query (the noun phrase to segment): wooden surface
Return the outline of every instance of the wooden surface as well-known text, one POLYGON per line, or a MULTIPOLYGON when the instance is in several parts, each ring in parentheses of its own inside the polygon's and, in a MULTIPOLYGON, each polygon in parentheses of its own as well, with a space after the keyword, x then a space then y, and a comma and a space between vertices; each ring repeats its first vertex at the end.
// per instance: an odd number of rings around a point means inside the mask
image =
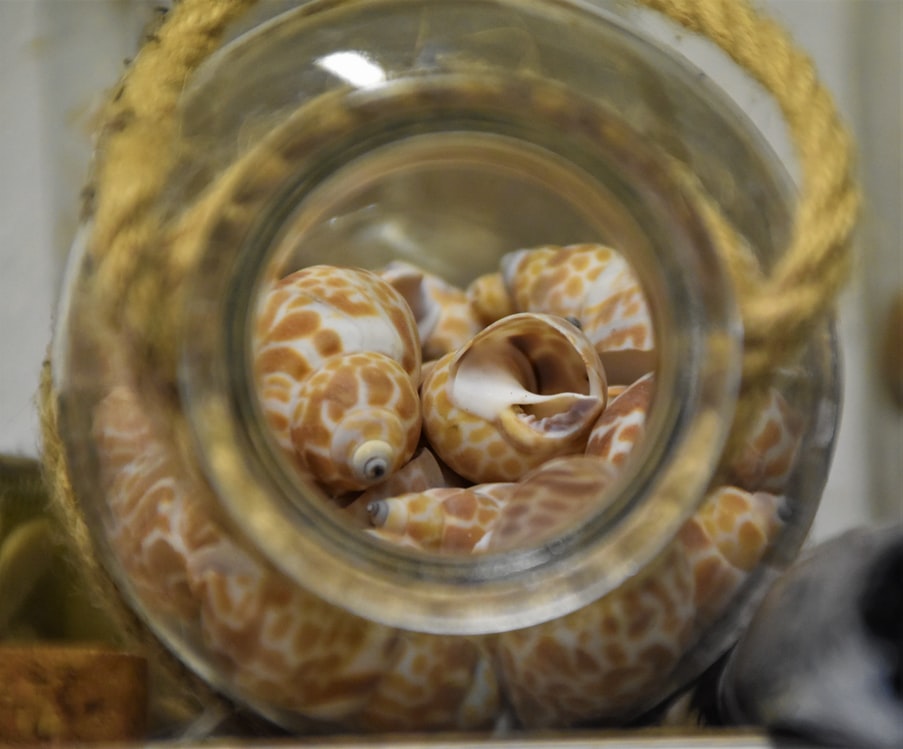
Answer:
POLYGON ((0 743, 123 741, 143 739, 146 729, 147 699, 147 665, 144 658, 111 650, 84 646, 0 645, 0 743))

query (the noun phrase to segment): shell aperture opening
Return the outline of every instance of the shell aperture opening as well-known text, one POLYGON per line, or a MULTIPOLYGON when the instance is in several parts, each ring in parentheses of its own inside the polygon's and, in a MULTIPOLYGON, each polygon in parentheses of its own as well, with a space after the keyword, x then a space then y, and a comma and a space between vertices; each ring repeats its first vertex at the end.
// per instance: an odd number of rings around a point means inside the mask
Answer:
POLYGON ((555 324, 544 325, 543 321, 524 320, 528 325, 522 334, 496 338, 486 337, 483 344, 464 351, 458 361, 453 382, 453 400, 478 417, 505 426, 515 427, 515 422, 541 432, 567 432, 574 428, 580 428, 588 413, 604 406, 586 374, 586 363, 555 324), (542 347, 534 345, 533 335, 541 330, 544 338, 542 347))

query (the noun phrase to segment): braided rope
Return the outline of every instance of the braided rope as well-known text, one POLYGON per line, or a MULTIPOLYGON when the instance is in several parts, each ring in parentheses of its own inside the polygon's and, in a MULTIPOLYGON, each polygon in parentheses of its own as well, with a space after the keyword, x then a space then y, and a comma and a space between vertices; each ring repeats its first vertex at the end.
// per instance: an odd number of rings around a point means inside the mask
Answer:
MULTIPOLYGON (((100 262, 96 287, 117 288, 139 275, 139 251, 158 231, 152 210, 173 163, 169 146, 175 135, 175 107, 188 76, 218 45, 226 27, 257 0, 191 0, 175 6, 158 34, 149 40, 117 86, 105 108, 92 181, 96 187, 87 208, 93 219, 92 251, 100 262)), ((54 511, 67 531, 69 545, 89 596, 117 629, 123 646, 136 648, 147 655, 156 687, 151 694, 151 717, 156 729, 170 731, 183 728, 200 714, 225 716, 232 708, 215 692, 169 653, 128 607, 96 555, 88 526, 75 498, 58 425, 57 407, 49 361, 43 369, 39 391, 43 468, 54 511)))
POLYGON ((852 266, 851 236, 858 218, 860 195, 855 182, 851 138, 840 119, 829 92, 821 85, 810 57, 797 47, 780 24, 756 11, 746 0, 637 0, 642 4, 662 13, 692 32, 708 37, 768 91, 781 109, 798 156, 802 181, 790 244, 766 279, 735 278, 744 330, 743 384, 733 431, 735 441, 754 415, 776 367, 795 356, 829 314, 852 266))
MULTIPOLYGON (((115 89, 103 114, 93 178, 92 206, 86 208, 92 219, 91 253, 99 263, 94 286, 108 298, 122 303, 113 289, 129 288, 132 300, 128 310, 153 310, 159 299, 141 281, 142 264, 147 262, 147 254, 140 251, 157 236, 159 227, 156 214, 156 204, 177 156, 172 147, 177 134, 177 102, 191 73, 219 46, 222 36, 230 24, 255 4, 258 0, 186 0, 175 5, 159 30, 144 46, 115 89)), ((109 311, 115 320, 125 310, 115 309, 109 311)))

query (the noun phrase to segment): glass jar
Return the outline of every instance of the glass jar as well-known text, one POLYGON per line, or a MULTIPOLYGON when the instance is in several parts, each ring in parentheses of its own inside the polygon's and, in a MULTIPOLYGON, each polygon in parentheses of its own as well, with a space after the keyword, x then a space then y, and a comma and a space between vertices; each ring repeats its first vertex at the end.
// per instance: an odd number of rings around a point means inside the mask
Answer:
MULTIPOLYGON (((215 688, 288 729, 403 730, 486 728, 508 716, 526 728, 633 722, 687 685, 728 648, 766 585, 796 554, 811 523, 827 471, 838 403, 834 340, 827 329, 776 375, 772 396, 735 459, 722 456, 738 393, 743 334, 731 282, 705 216, 714 207, 766 270, 787 243, 793 194, 782 167, 740 111, 685 62, 634 33, 597 2, 522 0, 306 2, 228 43, 197 70, 181 96, 175 137, 165 152, 176 164, 150 210, 159 230, 117 275, 90 221, 73 253, 53 352, 59 423, 74 489, 99 554, 130 606, 176 656, 215 688), (392 343, 422 411, 435 373, 427 366, 425 292, 429 284, 451 284, 483 316, 453 356, 516 315, 515 332, 469 359, 489 368, 455 369, 456 411, 430 433, 415 415, 403 455, 379 453, 394 437, 369 438, 355 483, 327 479, 348 444, 302 460, 301 452, 349 430, 326 402, 333 427, 292 421, 321 395, 304 389, 342 353, 386 353, 377 332, 345 309, 334 327, 322 321, 327 308, 381 303, 399 338, 392 343), (648 371, 640 426, 620 435, 631 450, 605 467, 582 457, 588 436, 553 453, 533 442, 519 454, 534 462, 510 474, 470 475, 435 445, 508 397, 494 389, 534 378, 532 399, 504 407, 551 432, 592 400, 595 415, 616 412, 620 393, 648 371), (521 249, 558 258, 602 251, 627 261, 655 338, 642 352, 573 353, 564 343, 584 339, 592 321, 545 304, 557 291, 525 306, 515 300, 521 249), (397 495, 425 488, 452 490, 509 524, 450 546, 453 509, 445 493, 425 504, 433 534, 425 543, 414 507, 398 508, 397 495), (325 274, 300 318, 276 291, 313 270, 325 274), (391 483, 424 455, 424 444, 439 456, 410 486, 391 483), (380 273, 348 291, 334 291, 347 267, 380 273), (550 382, 573 363, 583 381, 564 394, 550 382), (315 349, 320 361, 309 373, 295 355, 315 349), (486 484, 520 487, 499 497, 486 484), (278 346, 308 336, 288 354, 278 346)), ((383 429, 402 411, 400 395, 375 418, 383 429)))

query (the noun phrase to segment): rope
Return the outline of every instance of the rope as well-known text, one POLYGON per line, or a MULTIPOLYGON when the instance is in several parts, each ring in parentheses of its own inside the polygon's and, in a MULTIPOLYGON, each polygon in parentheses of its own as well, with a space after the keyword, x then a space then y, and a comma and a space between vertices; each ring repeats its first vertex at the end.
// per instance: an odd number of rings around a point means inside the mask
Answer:
POLYGON ((849 275, 852 263, 851 236, 858 218, 860 196, 855 182, 851 138, 840 119, 829 92, 820 83, 811 59, 793 43, 787 32, 778 23, 755 10, 747 0, 637 0, 642 4, 667 16, 690 31, 708 37, 769 92, 781 109, 797 154, 802 180, 790 243, 768 277, 751 281, 748 276, 735 279, 744 331, 743 381, 728 455, 756 413, 776 367, 795 356, 832 311, 837 295, 849 275))
MULTIPOLYGON (((701 196, 698 205, 722 251, 733 279, 744 325, 743 380, 733 427, 732 445, 756 413, 776 368, 796 355, 829 314, 851 266, 850 238, 857 218, 859 199, 853 176, 851 140, 840 121, 828 91, 819 83, 811 60, 795 47, 781 26, 754 10, 747 0, 635 0, 667 16, 690 31, 710 38, 774 96, 784 115, 799 158, 803 182, 789 246, 767 277, 763 275, 739 236, 715 206, 701 196)), ((226 28, 257 0, 183 0, 172 9, 158 32, 149 39, 118 85, 105 109, 87 210, 93 222, 90 249, 95 264, 91 290, 104 305, 107 321, 126 329, 149 331, 138 369, 175 371, 175 352, 166 348, 175 305, 159 305, 160 292, 191 264, 192 242, 165 241, 158 199, 176 162, 177 102, 185 84, 196 67, 216 49, 226 28)), ((99 595, 116 614, 125 631, 163 663, 174 662, 132 616, 96 558, 86 524, 74 498, 57 427, 55 397, 48 368, 41 387, 45 469, 56 503, 73 535, 73 544, 99 595)), ((203 214, 236 207, 216 204, 216 185, 197 209, 203 214)), ((194 686, 206 702, 210 690, 194 686)))
MULTIPOLYGON (((92 216, 92 252, 100 264, 93 282, 98 290, 124 288, 140 278, 142 249, 158 233, 154 206, 175 159, 170 146, 176 134, 175 108, 183 87, 193 70, 216 49, 227 26, 257 0, 188 0, 175 6, 156 35, 148 40, 111 95, 103 113, 92 182, 84 212, 92 216)), ((89 596, 98 604, 121 635, 122 645, 146 653, 157 688, 152 690, 151 717, 155 728, 168 734, 182 729, 198 716, 214 715, 219 723, 235 710, 166 650, 130 609, 96 555, 90 531, 72 490, 57 418, 57 406, 49 361, 42 372, 39 400, 44 474, 52 500, 52 509, 67 530, 69 546, 89 596)))
POLYGON ((166 309, 160 309, 156 285, 147 282, 155 274, 145 272, 160 254, 142 250, 159 242, 158 199, 178 155, 172 147, 177 135, 176 107, 183 89, 192 72, 218 47, 223 34, 231 23, 254 5, 258 0, 186 0, 175 5, 156 34, 152 35, 116 87, 103 113, 89 204, 83 211, 92 218, 91 252, 98 264, 93 283, 99 298, 112 300, 107 317, 135 330, 147 324, 163 326, 166 309), (129 289, 127 306, 117 290, 129 289))

